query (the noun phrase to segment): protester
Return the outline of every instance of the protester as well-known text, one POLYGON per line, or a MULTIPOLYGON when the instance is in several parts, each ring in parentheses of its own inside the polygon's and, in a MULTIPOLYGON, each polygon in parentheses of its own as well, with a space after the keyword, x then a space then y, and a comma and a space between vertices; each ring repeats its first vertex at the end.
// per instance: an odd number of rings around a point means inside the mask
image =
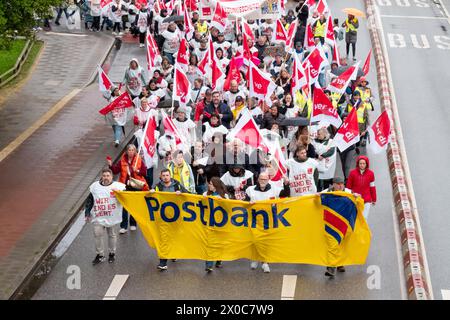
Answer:
POLYGON ((356 61, 356 50, 357 34, 357 30, 359 26, 359 22, 357 18, 353 15, 349 14, 347 18, 343 24, 342 25, 343 28, 345 28, 346 53, 346 57, 349 58, 350 48, 351 44, 353 61, 356 61))
MULTIPOLYGON (((248 187, 246 190, 246 193, 251 204, 252 203, 256 202, 254 201, 273 199, 281 197, 287 197, 290 195, 289 180, 285 177, 283 183, 283 188, 273 185, 269 180, 269 175, 266 171, 259 174, 259 176, 256 185, 248 187)), ((270 268, 268 262, 262 262, 262 268, 265 273, 270 273, 270 268)), ((258 262, 254 260, 251 264, 252 271, 258 267, 258 262)))
POLYGON ((179 182, 181 186, 182 186, 191 193, 195 193, 195 181, 191 166, 185 161, 183 151, 177 150, 174 155, 172 161, 170 161, 167 167, 171 175, 175 181, 179 182))
MULTIPOLYGON (((150 191, 152 194, 156 191, 167 192, 173 192, 178 195, 182 193, 190 193, 177 181, 171 178, 171 174, 169 169, 163 169, 160 173, 160 180, 150 191)), ((160 262, 156 268, 162 271, 168 269, 167 263, 168 259, 164 258, 160 258, 160 262)), ((172 261, 176 261, 176 259, 172 258, 172 261)))
POLYGON ((356 193, 360 194, 364 201, 364 216, 367 221, 369 216, 371 206, 375 206, 377 199, 377 194, 375 184, 375 176, 372 170, 369 169, 369 165, 370 165, 368 157, 362 155, 357 158, 356 163, 356 167, 350 173, 347 182, 346 187, 356 193))
POLYGON ((139 96, 142 90, 142 87, 147 83, 146 74, 143 69, 143 68, 139 66, 138 60, 134 58, 130 62, 128 67, 125 72, 124 78, 122 82, 125 86, 131 97, 133 99, 139 96))
POLYGON ((117 200, 113 191, 123 191, 127 187, 122 183, 113 181, 113 172, 109 169, 103 169, 100 181, 95 182, 89 187, 90 193, 85 206, 85 216, 87 221, 93 223, 96 253, 96 258, 92 261, 93 265, 103 262, 105 258, 105 249, 104 240, 105 230, 108 235, 108 248, 109 253, 108 260, 111 263, 115 261, 116 246, 117 240, 117 226, 122 222, 122 206, 117 200), (99 205, 100 202, 103 206, 99 205))
MULTIPOLYGON (((119 182, 126 184, 126 191, 134 191, 149 190, 145 177, 147 173, 147 169, 141 158, 137 153, 136 145, 130 143, 127 147, 125 152, 117 163, 113 164, 111 159, 107 159, 107 164, 114 174, 119 174, 119 182)), ((122 214, 122 221, 120 225, 121 229, 118 233, 122 234, 126 233, 128 228, 128 213, 124 207, 122 214)), ((130 215, 130 231, 136 231, 136 220, 130 215)))

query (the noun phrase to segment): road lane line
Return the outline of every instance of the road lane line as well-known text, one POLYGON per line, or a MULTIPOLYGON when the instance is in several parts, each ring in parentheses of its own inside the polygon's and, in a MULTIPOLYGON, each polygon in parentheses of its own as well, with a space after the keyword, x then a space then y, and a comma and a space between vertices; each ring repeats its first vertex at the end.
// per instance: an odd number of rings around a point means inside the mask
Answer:
POLYGON ((423 263, 425 271, 425 277, 427 282, 430 299, 434 301, 434 293, 432 287, 431 279, 423 235, 419 217, 413 184, 406 153, 406 149, 402 132, 402 129, 398 112, 394 84, 392 77, 389 57, 383 25, 381 19, 379 10, 377 5, 374 5, 375 18, 380 29, 380 42, 384 56, 386 68, 386 72, 391 90, 392 114, 395 119, 395 121, 398 126, 397 139, 400 146, 399 150, 403 161, 405 176, 410 192, 411 197, 412 209, 415 214, 420 246, 423 254, 423 263))
POLYGON ((450 300, 450 290, 447 290, 441 289, 442 299, 445 300, 450 300))
POLYGON ((434 3, 443 11, 445 16, 446 16, 447 21, 450 25, 450 15, 447 9, 441 0, 434 0, 434 3))
POLYGON ((127 280, 129 276, 130 275, 115 275, 115 276, 112 281, 111 284, 104 297, 103 300, 115 300, 119 294, 122 288, 127 280))
POLYGON ((7 157, 15 150, 26 140, 57 113, 75 96, 82 90, 80 89, 75 89, 59 101, 49 110, 40 118, 36 121, 26 130, 21 134, 14 140, 4 148, 0 152, 0 162, 4 160, 7 157))
POLYGON ((379 15, 383 18, 400 18, 421 19, 439 20, 443 19, 446 20, 448 19, 445 17, 438 17, 420 16, 413 16, 395 15, 379 15))
POLYGON ((281 296, 281 300, 294 300, 295 293, 296 287, 297 275, 283 275, 283 280, 281 296))

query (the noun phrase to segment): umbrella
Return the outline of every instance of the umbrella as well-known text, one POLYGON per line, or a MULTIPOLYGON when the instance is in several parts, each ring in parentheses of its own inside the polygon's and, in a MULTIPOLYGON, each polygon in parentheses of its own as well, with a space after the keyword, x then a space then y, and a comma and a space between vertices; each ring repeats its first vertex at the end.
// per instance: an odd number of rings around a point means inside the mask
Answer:
POLYGON ((352 8, 344 8, 342 11, 348 14, 353 15, 357 17, 361 17, 364 18, 366 17, 365 13, 359 10, 360 9, 352 8))
POLYGON ((163 20, 164 23, 168 23, 173 21, 177 22, 175 21, 184 21, 184 16, 182 15, 173 15, 168 17, 163 20))
MULTIPOLYGON (((172 100, 170 99, 166 99, 162 101, 158 104, 158 106, 156 107, 161 108, 171 108, 172 106, 172 100)), ((179 102, 178 101, 174 101, 174 107, 178 107, 179 106, 179 102)))
POLYGON ((309 119, 302 117, 293 117, 291 118, 285 118, 285 119, 281 121, 280 125, 283 126, 308 126, 310 121, 309 120, 309 119))
MULTIPOLYGON (((352 66, 341 66, 337 68, 336 69, 331 71, 331 73, 338 76, 342 74, 344 72, 349 68, 352 66)), ((359 67, 358 69, 357 76, 358 77, 364 76, 364 72, 363 72, 362 68, 359 67)))

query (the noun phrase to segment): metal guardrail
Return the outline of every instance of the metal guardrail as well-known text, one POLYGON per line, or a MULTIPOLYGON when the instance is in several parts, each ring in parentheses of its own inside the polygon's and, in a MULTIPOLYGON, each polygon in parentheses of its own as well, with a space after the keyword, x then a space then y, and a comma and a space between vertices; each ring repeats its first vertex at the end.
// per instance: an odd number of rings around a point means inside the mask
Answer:
POLYGON ((23 65, 25 62, 34 43, 35 42, 29 39, 28 39, 21 53, 14 66, 10 69, 4 73, 0 75, 0 89, 12 80, 19 74, 22 69, 23 65))

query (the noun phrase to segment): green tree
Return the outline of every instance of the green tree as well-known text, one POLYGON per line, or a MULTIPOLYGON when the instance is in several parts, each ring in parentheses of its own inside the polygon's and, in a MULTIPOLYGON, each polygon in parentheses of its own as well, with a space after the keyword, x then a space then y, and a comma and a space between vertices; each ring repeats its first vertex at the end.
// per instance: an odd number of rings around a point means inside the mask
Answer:
POLYGON ((5 48, 9 47, 12 36, 17 35, 30 36, 31 34, 32 27, 36 25, 36 19, 48 17, 52 6, 59 6, 64 0, 0 0, 0 48, 5 48))

